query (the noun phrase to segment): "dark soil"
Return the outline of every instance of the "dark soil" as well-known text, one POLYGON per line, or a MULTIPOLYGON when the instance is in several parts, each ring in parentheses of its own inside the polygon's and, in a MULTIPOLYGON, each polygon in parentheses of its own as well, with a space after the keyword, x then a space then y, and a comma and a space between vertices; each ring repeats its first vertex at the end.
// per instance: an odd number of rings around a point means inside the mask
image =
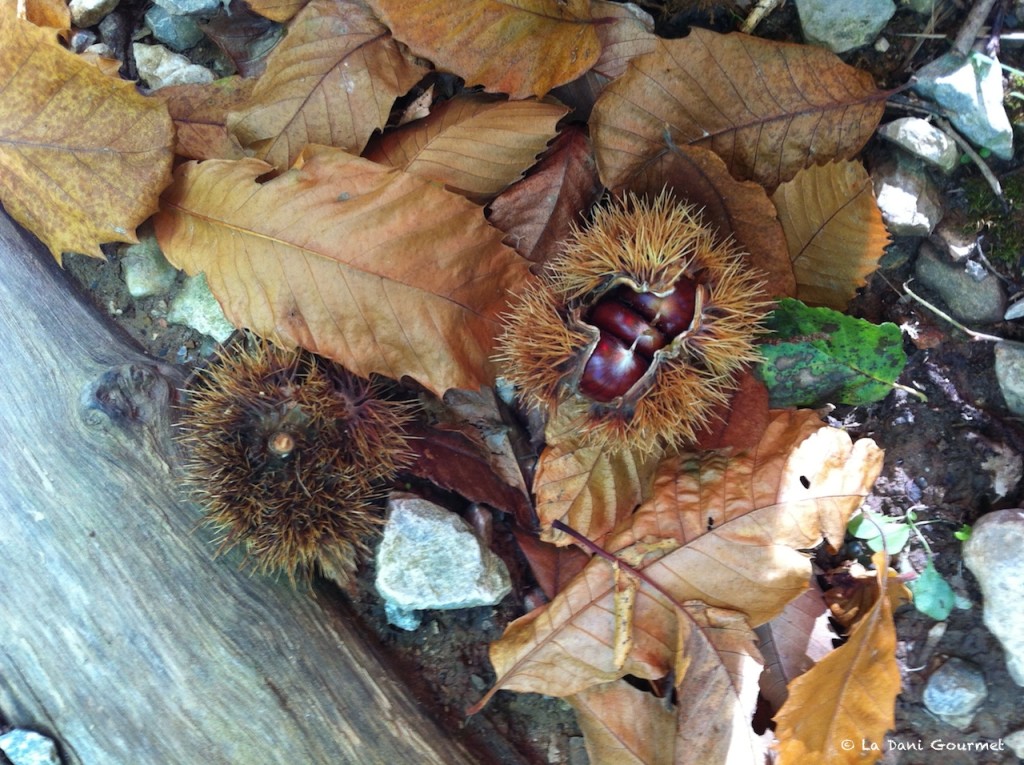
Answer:
MULTIPOLYGON (((882 267, 849 311, 875 322, 892 321, 908 330, 905 343, 909 361, 900 383, 925 393, 927 402, 898 389, 877 405, 833 410, 829 419, 856 437, 872 437, 886 452, 885 467, 868 505, 880 512, 900 517, 914 507, 921 529, 932 546, 938 571, 952 584, 964 607, 953 610, 937 643, 927 644, 936 622, 907 605, 896 613, 903 691, 896 705, 896 726, 883 762, 895 765, 1018 762, 1012 752, 938 752, 929 748, 931 741, 991 741, 1024 727, 1021 689, 1008 678, 1001 647, 981 623, 981 596, 976 582, 962 564, 961 544, 952 533, 990 510, 1019 506, 1021 487, 1013 485, 1005 496, 997 495, 992 474, 981 466, 997 450, 1019 458, 1024 451, 1024 427, 1006 408, 994 376, 991 343, 975 342, 900 295, 897 287, 909 277, 918 240, 896 241, 882 267), (962 732, 932 717, 920 700, 929 673, 952 655, 972 661, 984 671, 989 694, 970 726, 962 732)), ((481 715, 466 719, 463 710, 481 696, 494 679, 486 649, 511 620, 524 613, 523 591, 514 592, 499 607, 427 614, 421 629, 409 633, 387 625, 369 573, 364 573, 354 592, 346 596, 367 628, 407 676, 412 690, 452 728, 487 750, 488 763, 584 763, 586 758, 571 708, 561 701, 528 694, 500 693, 481 715)), ((91 293, 97 305, 155 356, 173 363, 194 363, 210 342, 184 329, 166 324, 167 298, 132 301, 121 281, 116 251, 107 264, 74 255, 66 258, 68 273, 91 293)), ((868 70, 887 88, 903 84, 911 72, 949 47, 947 42, 897 42, 888 52, 858 51, 846 60, 868 70)), ((789 3, 771 22, 768 35, 777 39, 799 39, 794 11, 789 3)), ((900 39, 890 32, 921 30, 921 20, 900 11, 885 36, 891 41, 900 39)), ((1010 295, 1023 287, 1019 261, 999 264, 1010 295)), ((956 202, 959 186, 978 173, 968 165, 948 182, 947 197, 956 202)), ((955 8, 941 16, 939 32, 954 35, 964 12, 955 8)), ((913 540, 904 554, 918 572, 926 560, 921 544, 913 540)), ((1007 323, 983 329, 1012 339, 1024 333, 1007 323)), ((1020 57, 1009 52, 1003 61, 1021 68, 1020 57)), ((1008 165, 994 168, 1001 175, 1015 169, 1008 165)), ((521 561, 512 561, 513 570, 522 570, 521 561)))

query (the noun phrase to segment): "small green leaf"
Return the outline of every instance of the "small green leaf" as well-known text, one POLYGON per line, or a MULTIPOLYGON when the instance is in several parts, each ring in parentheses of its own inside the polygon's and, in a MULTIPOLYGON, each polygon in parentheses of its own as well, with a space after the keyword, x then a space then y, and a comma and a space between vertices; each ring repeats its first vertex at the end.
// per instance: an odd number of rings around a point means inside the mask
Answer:
POLYGON ((911 531, 910 527, 906 524, 879 516, 873 515, 870 519, 864 515, 859 515, 851 520, 847 528, 848 532, 857 538, 865 541, 873 552, 885 551, 889 555, 897 554, 907 544, 911 531))
POLYGON ((955 602, 955 593, 930 561, 916 579, 907 583, 914 596, 914 604, 917 610, 934 619, 941 621, 948 617, 955 602))
POLYGON ((964 542, 970 539, 972 534, 972 527, 968 524, 963 524, 959 529, 954 532, 954 537, 960 541, 964 542))
POLYGON ((773 407, 799 406, 812 407, 827 403, 858 404, 870 403, 884 398, 904 368, 906 360, 899 328, 890 322, 878 325, 825 308, 811 308, 799 301, 787 298, 780 301, 767 324, 774 335, 760 347, 765 361, 755 369, 769 390, 773 407))

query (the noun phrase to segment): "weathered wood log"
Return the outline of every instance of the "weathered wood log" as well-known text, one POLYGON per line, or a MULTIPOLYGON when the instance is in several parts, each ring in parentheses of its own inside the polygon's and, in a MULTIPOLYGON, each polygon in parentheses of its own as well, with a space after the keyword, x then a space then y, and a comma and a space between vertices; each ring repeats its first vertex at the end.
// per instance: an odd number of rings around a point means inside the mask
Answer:
POLYGON ((0 615, 0 714, 11 722, 51 733, 62 743, 67 763, 155 765, 306 765, 323 763, 466 764, 478 761, 462 743, 449 739, 407 693, 330 599, 311 591, 297 591, 287 582, 251 576, 227 560, 212 560, 210 542, 196 529, 197 513, 176 492, 167 404, 175 386, 173 372, 138 352, 74 293, 50 256, 0 211, 0 615))

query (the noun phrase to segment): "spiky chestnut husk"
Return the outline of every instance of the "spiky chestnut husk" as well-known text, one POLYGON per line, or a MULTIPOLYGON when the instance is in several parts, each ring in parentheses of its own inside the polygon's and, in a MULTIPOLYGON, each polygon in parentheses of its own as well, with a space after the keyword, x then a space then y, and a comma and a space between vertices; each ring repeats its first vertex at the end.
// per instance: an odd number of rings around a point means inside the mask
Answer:
POLYGON ((403 427, 412 416, 409 405, 380 398, 380 387, 306 351, 287 351, 251 338, 244 347, 220 351, 210 365, 196 373, 186 392, 178 440, 186 451, 185 484, 192 497, 205 508, 205 522, 217 532, 221 551, 237 546, 243 547, 248 562, 260 573, 284 572, 292 580, 309 577, 316 568, 342 583, 347 582, 367 549, 367 541, 382 521, 378 504, 384 483, 412 461, 403 427))
POLYGON ((727 402, 738 370, 758 358, 754 343, 769 303, 743 254, 702 223, 699 211, 664 192, 652 201, 632 195, 597 210, 589 227, 575 230, 559 255, 553 258, 508 313, 498 353, 503 375, 519 388, 528 402, 564 416, 586 442, 607 447, 651 449, 664 445, 679 447, 692 443, 718 407, 727 402))

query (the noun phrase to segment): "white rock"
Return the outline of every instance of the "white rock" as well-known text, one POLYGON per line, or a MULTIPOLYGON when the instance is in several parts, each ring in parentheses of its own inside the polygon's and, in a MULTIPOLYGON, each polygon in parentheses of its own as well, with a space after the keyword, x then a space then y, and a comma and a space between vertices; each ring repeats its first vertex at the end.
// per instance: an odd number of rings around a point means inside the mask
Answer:
POLYGON ((889 231, 895 236, 928 236, 942 217, 942 199, 938 189, 928 176, 921 163, 908 157, 899 156, 895 162, 885 162, 874 168, 872 176, 878 206, 889 231))
POLYGON ((0 749, 14 765, 61 765, 54 741, 34 731, 22 729, 13 729, 0 736, 0 749))
POLYGON ((985 626, 1000 640, 1006 654, 1007 669, 1015 684, 1024 686, 1024 611, 1019 607, 1024 600, 1024 557, 1020 554, 1024 546, 1024 509, 993 511, 985 515, 974 525, 970 539, 964 544, 963 561, 978 580, 983 596, 983 618, 985 626))
POLYGON ((74 25, 81 28, 85 28, 93 26, 116 8, 119 0, 71 0, 69 7, 71 18, 74 25))
POLYGON ((165 293, 171 288, 177 276, 177 270, 165 259, 153 234, 149 234, 141 237, 139 243, 125 247, 121 259, 122 276, 132 297, 139 298, 165 293))
POLYGON ((415 629, 419 624, 418 611, 430 609, 447 610, 497 604, 511 590, 511 581, 505 564, 479 541, 468 525, 459 516, 423 499, 400 494, 390 500, 388 519, 376 557, 376 588, 386 602, 386 612, 391 623, 404 629, 415 629))
POLYGON ((926 707, 944 721, 960 729, 968 727, 975 712, 987 695, 987 688, 983 674, 977 666, 956 657, 952 657, 930 676, 923 693, 923 700, 926 707))
POLYGON ((949 113, 951 123, 976 145, 988 149, 1000 158, 1010 160, 1013 154, 1013 140, 1012 129, 1003 104, 1003 89, 1001 69, 998 62, 975 51, 965 59, 951 53, 941 57, 921 69, 916 75, 913 89, 923 96, 941 106, 949 113))
POLYGON ((802 30, 808 43, 824 45, 837 54, 869 44, 877 37, 896 11, 896 5, 890 0, 861 0, 857 2, 837 2, 833 0, 797 0, 796 4, 802 30))
POLYGON ((167 317, 168 322, 188 326, 203 334, 213 337, 218 342, 225 342, 235 330, 234 326, 227 320, 220 305, 209 289, 205 275, 201 273, 186 279, 182 289, 171 302, 167 317))
POLYGON ((1003 740, 1008 748, 1011 749, 1018 758, 1024 759, 1024 729, 1010 733, 1003 738, 1003 740))
POLYGON ((172 52, 163 45, 148 45, 140 43, 133 43, 133 50, 140 78, 145 81, 152 91, 170 85, 213 82, 215 78, 213 72, 201 66, 191 63, 186 57, 172 52))
POLYGON ((924 119, 908 117, 895 120, 880 127, 878 132, 880 136, 891 141, 905 150, 929 164, 949 173, 959 165, 959 155, 954 141, 945 133, 924 119))

